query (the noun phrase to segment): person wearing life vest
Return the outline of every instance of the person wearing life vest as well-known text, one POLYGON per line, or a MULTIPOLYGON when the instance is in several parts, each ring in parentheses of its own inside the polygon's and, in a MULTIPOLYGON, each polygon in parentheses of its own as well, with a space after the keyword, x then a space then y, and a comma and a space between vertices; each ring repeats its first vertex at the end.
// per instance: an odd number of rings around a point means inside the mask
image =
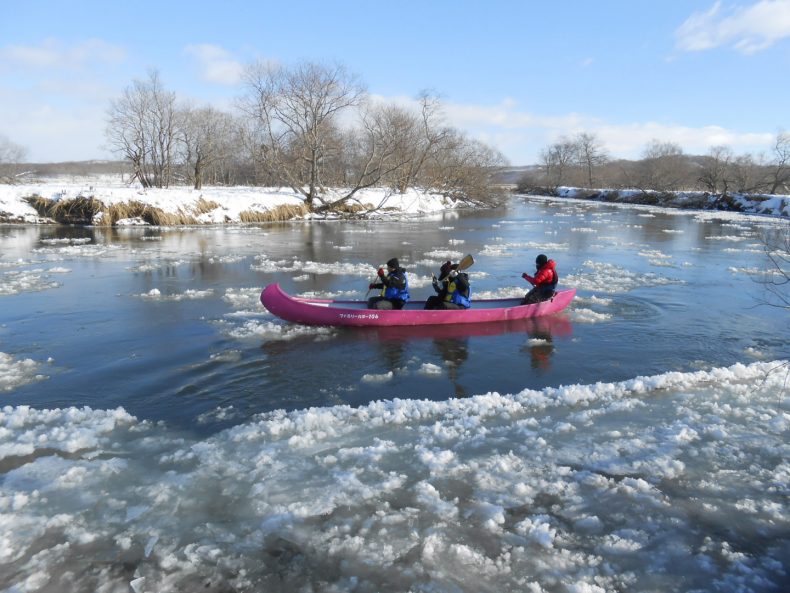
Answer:
POLYGON ((557 284, 559 279, 556 270, 556 263, 552 260, 548 259, 546 255, 540 253, 535 260, 536 266, 536 273, 534 277, 525 273, 521 274, 524 279, 534 286, 525 296, 521 304, 529 304, 541 302, 553 298, 557 284))
POLYGON ((458 264, 453 264, 447 260, 440 269, 440 274, 438 280, 434 275, 433 282, 433 288, 438 294, 430 297, 426 300, 425 309, 436 309, 453 310, 468 309, 471 305, 471 290, 468 275, 464 272, 458 272, 458 264))
POLYGON ((387 272, 382 268, 378 269, 377 273, 379 280, 369 285, 369 289, 381 289, 380 296, 368 298, 368 308, 381 310, 390 309, 402 309, 410 297, 407 275, 405 270, 399 266, 398 258, 393 258, 386 262, 387 268, 387 272))

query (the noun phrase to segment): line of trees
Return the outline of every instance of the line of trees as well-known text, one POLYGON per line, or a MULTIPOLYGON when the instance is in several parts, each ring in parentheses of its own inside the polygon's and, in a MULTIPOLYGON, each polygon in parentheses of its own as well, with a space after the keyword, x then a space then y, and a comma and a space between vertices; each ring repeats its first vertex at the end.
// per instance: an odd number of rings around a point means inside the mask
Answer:
POLYGON ((728 146, 713 146, 706 155, 696 156, 686 155, 678 144, 653 139, 644 147, 640 160, 611 160, 604 145, 595 134, 583 132, 571 137, 565 137, 542 149, 538 169, 526 173, 518 183, 518 191, 542 191, 553 193, 561 186, 622 189, 627 188, 663 192, 686 190, 706 191, 715 194, 741 193, 752 194, 790 193, 790 132, 777 132, 770 154, 748 154, 736 155, 728 146))
POLYGON ((27 152, 25 148, 18 144, 12 141, 4 135, 0 134, 0 182, 13 182, 16 177, 20 172, 20 165, 24 162, 27 152))
POLYGON ((355 200, 358 191, 375 185, 403 193, 412 186, 430 189, 452 197, 487 203, 498 198, 489 178, 494 171, 507 163, 501 153, 444 124, 440 99, 427 91, 418 97, 416 109, 372 100, 362 83, 343 66, 303 62, 290 67, 253 64, 246 71, 243 93, 233 114, 210 107, 199 108, 180 102, 174 92, 167 90, 155 70, 145 80, 135 80, 109 107, 106 134, 110 148, 124 158, 131 168, 131 176, 145 187, 165 187, 188 182, 199 190, 204 183, 288 186, 300 194, 310 209, 335 209, 355 200))

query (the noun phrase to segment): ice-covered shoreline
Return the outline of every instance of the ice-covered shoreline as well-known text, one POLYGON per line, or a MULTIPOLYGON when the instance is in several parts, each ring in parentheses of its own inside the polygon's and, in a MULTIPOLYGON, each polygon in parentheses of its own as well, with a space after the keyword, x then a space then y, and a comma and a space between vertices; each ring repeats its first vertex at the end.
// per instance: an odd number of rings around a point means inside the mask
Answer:
MULTIPOLYGON (((670 191, 662 192, 646 190, 628 189, 590 189, 560 186, 554 193, 553 198, 600 202, 612 205, 655 207, 673 209, 739 213, 744 214, 756 214, 765 216, 786 218, 790 217, 790 195, 776 194, 748 194, 733 192, 722 195, 699 191, 670 191)), ((544 197, 526 193, 531 197, 544 197)))
POLYGON ((122 410, 37 409, 7 406, 0 413, 0 462, 4 469, 1 494, 0 587, 15 591, 50 589, 163 591, 199 588, 210 591, 509 591, 598 593, 625 590, 720 591, 777 591, 789 581, 790 403, 786 362, 774 361, 685 373, 672 372, 620 382, 561 386, 509 395, 493 393, 445 401, 405 400, 379 401, 357 408, 347 406, 271 412, 200 441, 157 424, 140 421, 122 410))

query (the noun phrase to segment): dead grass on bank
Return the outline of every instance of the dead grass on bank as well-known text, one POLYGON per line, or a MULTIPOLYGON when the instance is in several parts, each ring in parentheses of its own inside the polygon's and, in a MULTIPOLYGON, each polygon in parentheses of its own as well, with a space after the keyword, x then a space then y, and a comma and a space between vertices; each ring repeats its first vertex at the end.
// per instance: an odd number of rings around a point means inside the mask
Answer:
POLYGON ((192 210, 196 216, 207 213, 211 212, 221 207, 218 203, 210 200, 206 200, 201 196, 197 201, 195 205, 192 210))
POLYGON ((35 209, 40 216, 47 217, 64 224, 91 224, 93 219, 94 215, 105 210, 105 206, 101 201, 94 198, 79 197, 74 199, 64 200, 54 200, 42 197, 37 194, 23 199, 35 209))
POLYGON ((120 220, 138 218, 151 225, 158 226, 191 225, 199 223, 195 217, 187 213, 166 213, 161 209, 136 201, 106 205, 102 201, 95 198, 78 197, 70 199, 54 200, 36 195, 28 197, 24 200, 34 208, 40 216, 50 218, 61 224, 96 224, 102 226, 113 226, 120 220), (101 214, 98 220, 94 220, 97 214, 101 214))
POLYGON ((332 209, 332 213, 347 214, 357 214, 361 212, 369 211, 376 208, 371 204, 350 203, 345 202, 332 209))
POLYGON ((280 222, 288 220, 308 214, 310 210, 307 206, 303 204, 297 205, 281 205, 265 211, 253 211, 249 210, 241 212, 239 216, 241 221, 245 223, 280 222))
POLYGON ((50 199, 43 198, 39 195, 35 194, 31 196, 23 198, 23 201, 27 203, 36 210, 39 216, 44 217, 50 217, 49 209, 54 202, 50 199))
POLYGON ((180 213, 176 214, 164 212, 162 209, 151 206, 138 201, 132 201, 125 203, 118 203, 110 205, 106 210, 102 224, 109 225, 116 225, 119 220, 138 218, 153 226, 170 226, 192 224, 196 224, 197 222, 194 217, 180 213))
MULTIPOLYGON (((176 226, 201 224, 197 217, 221 207, 218 203, 202 198, 187 212, 181 210, 176 213, 170 213, 138 201, 115 203, 108 206, 98 199, 91 197, 78 197, 70 199, 53 200, 36 195, 23 199, 35 209, 40 216, 50 218, 61 224, 95 224, 99 226, 115 226, 119 220, 138 218, 153 226, 176 226), (98 213, 102 215, 94 223, 94 218, 98 213)), ((311 211, 305 204, 297 205, 281 205, 265 211, 245 211, 240 214, 240 221, 247 223, 282 222, 307 214, 311 211)))

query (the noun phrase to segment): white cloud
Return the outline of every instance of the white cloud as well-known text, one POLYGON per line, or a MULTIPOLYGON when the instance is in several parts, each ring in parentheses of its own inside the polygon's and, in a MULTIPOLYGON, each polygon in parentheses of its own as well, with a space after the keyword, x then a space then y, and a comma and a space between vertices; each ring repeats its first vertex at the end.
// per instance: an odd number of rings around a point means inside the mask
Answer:
MULTIPOLYGON (((700 126, 688 126, 647 121, 622 124, 609 122, 598 117, 576 113, 553 115, 536 114, 520 109, 517 103, 510 98, 494 105, 481 105, 450 103, 444 104, 447 123, 467 132, 471 136, 496 147, 510 158, 512 164, 521 165, 535 163, 542 148, 564 136, 569 137, 581 132, 595 133, 614 158, 639 158, 646 144, 653 139, 678 143, 688 154, 704 154, 711 146, 728 145, 736 152, 756 152, 769 150, 775 137, 774 132, 741 132, 714 125, 700 126)), ((410 101, 401 97, 396 100, 401 104, 406 104, 410 101)))
POLYGON ((692 14, 676 31, 678 49, 685 51, 701 51, 723 46, 731 46, 742 53, 751 54, 765 49, 790 35, 790 0, 762 0, 748 7, 737 7, 725 13, 719 0, 707 11, 692 14))
POLYGON ((736 152, 745 152, 768 149, 774 139, 774 133, 764 133, 738 132, 718 126, 693 127, 678 125, 669 125, 652 122, 641 122, 625 125, 601 124, 588 130, 597 134, 613 155, 631 158, 638 158, 646 144, 653 139, 676 143, 682 147, 685 152, 692 154, 703 154, 712 146, 724 145, 732 147, 736 152))
POLYGON ((68 69, 81 68, 87 64, 94 63, 117 64, 126 59, 126 51, 119 46, 114 45, 100 39, 89 39, 73 45, 68 45, 56 39, 49 38, 37 45, 10 45, 0 48, 0 70, 4 67, 26 69, 68 69))
POLYGON ((219 46, 211 44, 196 44, 185 47, 185 52, 197 60, 200 70, 201 77, 208 82, 224 85, 235 85, 241 81, 244 69, 243 65, 232 57, 231 53, 219 46))

